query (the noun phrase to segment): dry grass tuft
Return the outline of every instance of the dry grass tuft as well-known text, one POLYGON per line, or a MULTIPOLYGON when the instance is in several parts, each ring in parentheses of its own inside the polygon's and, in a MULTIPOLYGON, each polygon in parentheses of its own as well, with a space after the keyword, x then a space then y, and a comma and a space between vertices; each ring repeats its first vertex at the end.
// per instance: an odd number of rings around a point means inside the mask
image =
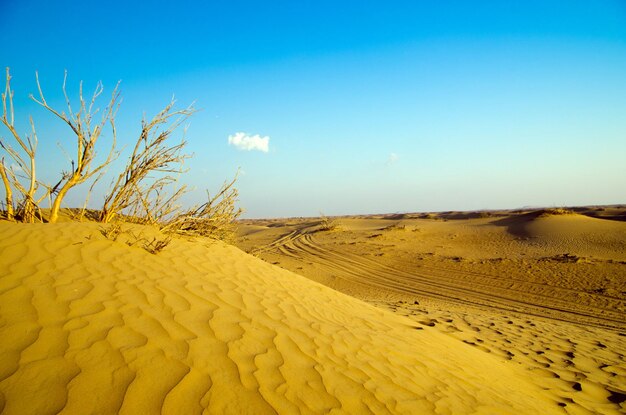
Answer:
POLYGON ((154 237, 150 238, 144 236, 143 232, 136 233, 130 229, 123 230, 120 221, 100 228, 100 231, 103 236, 109 240, 117 241, 123 234, 125 238, 122 240, 128 247, 140 247, 148 252, 152 254, 157 254, 167 247, 171 241, 171 237, 167 236, 163 238, 154 237))
POLYGON ((100 230, 101 234, 106 238, 110 240, 115 241, 117 240, 122 231, 121 224, 119 223, 115 223, 105 227, 101 227, 100 230))
POLYGON ((166 247, 168 246, 171 241, 171 237, 168 236, 162 239, 155 237, 148 239, 142 232, 136 233, 131 230, 127 230, 123 232, 129 237, 125 240, 126 245, 130 247, 139 247, 143 249, 152 254, 156 254, 162 251, 166 247))
POLYGON ((574 215, 577 213, 569 209, 563 208, 549 208, 547 209, 540 210, 539 217, 559 216, 564 215, 574 215))
POLYGON ((237 179, 237 174, 232 181, 224 183, 217 194, 213 198, 207 193, 207 202, 183 212, 175 215, 161 227, 161 232, 186 236, 199 236, 222 240, 231 240, 235 231, 235 222, 242 213, 242 209, 236 208, 235 204, 238 199, 238 191, 234 186, 237 179))
POLYGON ((320 216, 320 221, 318 231, 331 231, 338 230, 339 226, 336 220, 328 217, 321 213, 320 216))
POLYGON ((163 250, 164 248, 168 246, 171 241, 171 237, 167 237, 163 239, 159 239, 155 237, 150 240, 146 239, 142 240, 142 248, 148 252, 152 254, 156 254, 163 250))

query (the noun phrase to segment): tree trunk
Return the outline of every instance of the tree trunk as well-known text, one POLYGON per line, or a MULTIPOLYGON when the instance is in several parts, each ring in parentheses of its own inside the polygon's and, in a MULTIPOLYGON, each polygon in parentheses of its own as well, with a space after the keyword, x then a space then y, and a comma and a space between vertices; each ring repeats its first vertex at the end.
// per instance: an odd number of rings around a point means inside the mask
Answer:
POLYGON ((62 186, 53 202, 50 213, 49 219, 49 223, 57 223, 59 213, 62 202, 69 189, 76 185, 77 181, 73 176, 62 186))
POLYGON ((6 172, 4 162, 0 166, 0 175, 4 184, 5 189, 6 201, 6 214, 8 220, 14 220, 14 215, 12 195, 12 190, 6 172))

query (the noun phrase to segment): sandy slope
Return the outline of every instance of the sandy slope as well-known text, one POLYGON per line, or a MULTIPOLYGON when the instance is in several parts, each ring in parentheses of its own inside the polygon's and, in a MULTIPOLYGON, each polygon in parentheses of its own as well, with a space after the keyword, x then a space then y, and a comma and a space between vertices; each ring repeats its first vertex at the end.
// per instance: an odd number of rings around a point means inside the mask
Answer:
MULTIPOLYGON (((94 224, 19 225, 0 222, 0 408, 5 414, 100 413, 304 413, 558 413, 557 396, 534 385, 517 365, 405 318, 369 305, 260 260, 226 244, 175 240, 158 255, 105 238, 94 224)), ((151 239, 150 229, 137 229, 151 239)))
MULTIPOLYGON (((557 215, 550 211, 451 213, 436 215, 399 215, 392 217, 341 218, 336 221, 337 229, 320 232, 319 219, 256 221, 241 228, 238 245, 263 259, 387 310, 410 318, 418 324, 460 340, 485 353, 509 360, 524 370, 529 380, 554 393, 565 413, 621 413, 626 410, 626 230, 626 222, 573 214, 557 215)), ((609 210, 598 209, 605 216, 609 210)))

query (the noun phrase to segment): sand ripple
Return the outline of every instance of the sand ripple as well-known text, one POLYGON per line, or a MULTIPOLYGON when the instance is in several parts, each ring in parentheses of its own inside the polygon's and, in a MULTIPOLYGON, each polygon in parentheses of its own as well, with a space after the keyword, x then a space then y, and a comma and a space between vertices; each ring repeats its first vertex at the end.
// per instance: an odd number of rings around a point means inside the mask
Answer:
POLYGON ((95 224, 21 225, 2 223, 0 227, 0 339, 0 408, 5 414, 102 413, 146 414, 151 413, 408 413, 551 413, 559 410, 556 396, 533 385, 514 364, 438 332, 422 330, 411 320, 379 309, 256 259, 227 244, 175 241, 158 255, 103 238, 95 224))

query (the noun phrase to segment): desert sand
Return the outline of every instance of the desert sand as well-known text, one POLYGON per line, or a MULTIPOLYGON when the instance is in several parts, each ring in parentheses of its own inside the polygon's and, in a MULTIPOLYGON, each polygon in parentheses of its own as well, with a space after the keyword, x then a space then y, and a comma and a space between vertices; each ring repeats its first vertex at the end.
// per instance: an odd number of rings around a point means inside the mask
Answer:
POLYGON ((4 414, 67 414, 321 413, 494 414, 617 413, 624 410, 626 301, 626 223, 577 215, 515 215, 468 219, 389 217, 343 218, 331 230, 320 230, 319 220, 252 221, 241 225, 238 246, 252 254, 222 242, 198 239, 176 239, 155 255, 128 241, 130 237, 162 238, 155 229, 128 225, 117 240, 108 239, 96 223, 20 224, 0 222, 0 410, 4 414))
POLYGON ((623 206, 583 208, 567 211, 559 209, 390 215, 333 218, 331 226, 324 225, 319 218, 247 221, 240 229, 238 246, 264 260, 409 319, 429 331, 442 333, 497 359, 509 361, 523 371, 526 379, 555 396, 563 414, 626 413, 626 224, 623 206))

